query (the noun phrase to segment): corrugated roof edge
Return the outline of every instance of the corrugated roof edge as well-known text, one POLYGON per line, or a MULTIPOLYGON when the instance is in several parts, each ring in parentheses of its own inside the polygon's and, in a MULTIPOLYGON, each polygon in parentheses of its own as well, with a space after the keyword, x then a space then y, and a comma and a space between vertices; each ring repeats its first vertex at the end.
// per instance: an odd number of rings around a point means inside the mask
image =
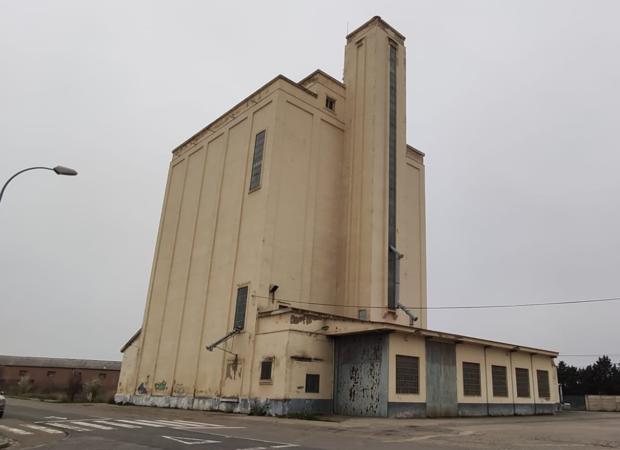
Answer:
POLYGON ((36 367, 62 368, 81 369, 110 370, 120 370, 121 365, 121 361, 92 360, 88 359, 57 358, 39 357, 31 357, 4 355, 0 355, 0 366, 13 366, 36 367))
POLYGON ((179 150, 206 131, 213 125, 236 109, 249 101, 263 90, 272 84, 280 80, 288 83, 300 89, 306 93, 316 98, 318 96, 309 90, 288 78, 280 74, 263 85, 258 89, 235 105, 224 113, 219 116, 199 131, 172 150, 172 154, 179 150))
POLYGON ((139 337, 142 331, 142 328, 139 328, 125 344, 121 347, 120 352, 122 353, 139 337))
POLYGON ((290 307, 271 311, 267 311, 259 313, 259 317, 264 317, 273 316, 281 314, 294 313, 311 314, 316 316, 377 326, 381 326, 383 328, 378 328, 339 333, 324 333, 333 336, 337 335, 373 333, 379 331, 396 331, 433 337, 462 342, 466 341, 476 344, 507 348, 513 350, 539 354, 553 357, 557 357, 559 353, 554 351, 519 345, 462 335, 427 329, 422 328, 418 328, 384 322, 379 322, 320 312, 294 307, 290 307))

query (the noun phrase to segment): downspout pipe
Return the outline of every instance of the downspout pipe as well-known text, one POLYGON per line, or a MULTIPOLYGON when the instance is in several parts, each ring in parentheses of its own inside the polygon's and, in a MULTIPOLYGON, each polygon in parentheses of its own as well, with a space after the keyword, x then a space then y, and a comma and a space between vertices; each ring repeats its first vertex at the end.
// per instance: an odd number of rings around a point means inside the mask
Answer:
POLYGON ((410 321, 410 326, 413 327, 415 322, 419 319, 412 313, 399 301, 400 295, 400 261, 404 256, 404 254, 400 253, 395 247, 390 245, 389 250, 396 255, 394 281, 395 287, 394 291, 395 293, 396 307, 402 310, 409 317, 410 321))

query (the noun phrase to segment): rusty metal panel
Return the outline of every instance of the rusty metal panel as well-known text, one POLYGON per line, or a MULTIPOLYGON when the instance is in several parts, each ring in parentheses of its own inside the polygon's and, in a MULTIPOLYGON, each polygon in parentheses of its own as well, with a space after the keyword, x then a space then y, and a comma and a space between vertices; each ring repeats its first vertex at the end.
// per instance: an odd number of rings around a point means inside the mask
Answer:
POLYGON ((336 414, 356 416, 373 416, 386 417, 388 402, 388 340, 386 334, 365 334, 367 335, 344 336, 335 339, 335 363, 334 409, 336 414))
POLYGON ((427 405, 426 409, 428 417, 451 417, 457 415, 456 362, 455 344, 426 340, 426 348, 427 392, 427 405))

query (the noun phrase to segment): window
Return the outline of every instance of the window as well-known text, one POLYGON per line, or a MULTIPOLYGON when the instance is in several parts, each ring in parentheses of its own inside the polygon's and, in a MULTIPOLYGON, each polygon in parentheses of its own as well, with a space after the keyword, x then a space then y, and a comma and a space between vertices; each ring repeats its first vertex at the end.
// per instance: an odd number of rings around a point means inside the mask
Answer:
POLYGON ((98 376, 100 380, 105 380, 107 375, 106 373, 99 373, 98 376))
POLYGON ((529 371, 527 368, 516 368, 515 371, 517 397, 530 397, 529 371))
POLYGON ((56 372, 57 371, 47 371, 47 377, 49 378, 53 378, 55 376, 56 372))
POLYGON ((335 108, 336 100, 328 96, 326 96, 325 107, 330 110, 335 111, 335 108))
POLYGON ((24 377, 28 375, 28 374, 27 370, 20 370, 19 372, 19 376, 22 377, 24 377))
POLYGON ((550 399, 549 373, 545 370, 537 370, 538 393, 540 398, 550 399))
POLYGON ((410 356, 396 355, 396 394, 419 394, 419 358, 410 356))
POLYGON ((256 135, 255 142, 251 172, 250 187, 250 192, 259 188, 260 187, 262 168, 263 157, 265 140, 265 129, 256 135))
POLYGON ((388 261, 388 290, 387 294, 388 308, 392 309, 396 309, 398 301, 397 285, 396 284, 398 267, 397 266, 399 255, 392 250, 396 248, 396 167, 397 104, 396 85, 397 48, 390 43, 389 54, 389 116, 388 139, 388 247, 387 251, 388 261))
POLYGON ((320 375, 318 374, 306 374, 305 392, 308 393, 319 393, 320 375))
POLYGON ((480 363, 463 362, 463 391, 465 396, 481 396, 481 386, 480 363))
POLYGON ((507 376, 507 370, 505 366, 500 366, 492 365, 492 380, 493 396, 498 397, 508 397, 507 376))
POLYGON ((361 320, 367 320, 367 310, 365 309, 359 309, 358 312, 358 319, 361 320))
POLYGON ((260 379, 262 381, 271 381, 272 377, 272 373, 273 359, 266 359, 261 362, 260 379))
POLYGON ((246 306, 247 302, 248 286, 244 286, 239 288, 238 287, 237 295, 235 312, 234 323, 234 329, 242 330, 244 328, 245 322, 246 306))

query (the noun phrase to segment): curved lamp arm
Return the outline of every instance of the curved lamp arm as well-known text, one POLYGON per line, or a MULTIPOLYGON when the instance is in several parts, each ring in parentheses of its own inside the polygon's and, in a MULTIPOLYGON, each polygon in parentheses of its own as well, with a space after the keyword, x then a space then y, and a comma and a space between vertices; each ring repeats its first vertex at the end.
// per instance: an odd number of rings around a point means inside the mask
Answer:
POLYGON ((16 173, 9 178, 5 183, 0 191, 0 201, 1 201, 5 190, 7 186, 14 178, 23 173, 28 171, 41 169, 44 170, 49 170, 54 172, 59 175, 72 176, 78 175, 76 170, 67 167, 61 166, 57 166, 53 168, 38 166, 32 167, 21 170, 16 173))

